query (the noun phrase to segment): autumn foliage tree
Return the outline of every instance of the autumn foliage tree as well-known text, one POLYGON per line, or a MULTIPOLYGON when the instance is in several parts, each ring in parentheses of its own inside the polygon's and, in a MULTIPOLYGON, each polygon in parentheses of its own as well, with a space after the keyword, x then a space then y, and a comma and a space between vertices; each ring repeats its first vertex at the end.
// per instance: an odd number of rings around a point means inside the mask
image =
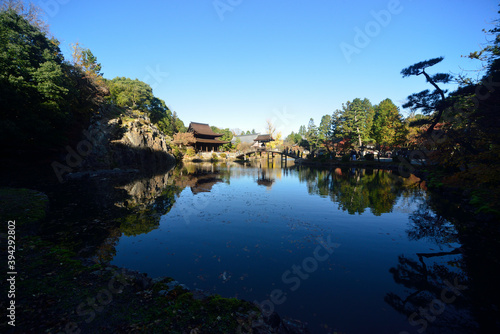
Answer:
POLYGON ((197 141, 196 140, 194 136, 191 132, 186 132, 184 133, 177 133, 173 135, 174 140, 173 141, 174 144, 178 145, 182 148, 184 146, 188 146, 193 144, 197 141))

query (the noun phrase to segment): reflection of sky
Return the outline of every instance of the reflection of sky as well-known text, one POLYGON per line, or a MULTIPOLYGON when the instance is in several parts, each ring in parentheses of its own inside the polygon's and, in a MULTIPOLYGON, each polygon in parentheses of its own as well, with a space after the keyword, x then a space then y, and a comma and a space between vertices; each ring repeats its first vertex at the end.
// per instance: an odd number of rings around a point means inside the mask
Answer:
MULTIPOLYGON (((193 288, 199 288, 228 296, 236 296, 252 301, 266 299, 275 288, 287 292, 287 301, 276 308, 281 314, 318 324, 323 323, 351 332, 362 332, 368 328, 382 332, 395 332, 409 328, 406 319, 383 302, 387 292, 403 293, 403 289, 394 282, 388 269, 397 265, 399 255, 417 259, 415 253, 431 253, 439 250, 437 246, 424 240, 410 242, 406 233, 408 226, 408 213, 416 209, 420 198, 398 199, 396 206, 406 208, 376 216, 367 208, 363 214, 349 215, 328 198, 309 194, 305 183, 299 182, 296 172, 280 173, 281 178, 276 178, 272 188, 258 186, 256 182, 260 170, 234 166, 229 183, 218 183, 213 186, 211 192, 194 195, 186 189, 181 193, 171 211, 161 219, 160 228, 145 235, 120 238, 114 264, 145 272, 152 276, 171 276, 193 288), (300 265, 305 258, 311 257, 318 244, 317 237, 328 238, 341 246, 307 278, 295 292, 290 290, 291 284, 282 283, 282 275, 294 265, 300 265)), ((266 170, 266 176, 273 178, 273 171, 266 170)), ((438 259, 425 259, 430 264, 438 259)))

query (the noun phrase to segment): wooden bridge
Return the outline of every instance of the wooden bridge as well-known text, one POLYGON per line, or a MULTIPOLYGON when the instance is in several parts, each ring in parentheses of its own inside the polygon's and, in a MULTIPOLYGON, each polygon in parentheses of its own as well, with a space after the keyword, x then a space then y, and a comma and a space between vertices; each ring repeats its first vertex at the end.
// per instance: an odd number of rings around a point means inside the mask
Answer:
POLYGON ((259 149, 256 150, 254 150, 242 153, 238 155, 236 155, 236 159, 242 159, 246 160, 247 156, 249 156, 253 154, 259 154, 259 152, 262 157, 262 153, 268 153, 268 159, 274 159, 274 155, 277 154, 277 155, 281 155, 282 161, 284 158, 285 162, 288 157, 295 159, 302 158, 294 152, 293 151, 285 150, 281 151, 277 150, 259 149))

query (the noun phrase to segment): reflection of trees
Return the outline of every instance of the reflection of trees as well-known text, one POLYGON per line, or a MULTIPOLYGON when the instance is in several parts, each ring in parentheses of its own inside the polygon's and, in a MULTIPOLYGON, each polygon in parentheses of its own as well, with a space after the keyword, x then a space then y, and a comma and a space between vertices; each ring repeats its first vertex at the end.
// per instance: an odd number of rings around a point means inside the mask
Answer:
POLYGON ((123 187, 129 193, 129 198, 125 201, 119 204, 129 210, 130 213, 120 219, 121 224, 120 228, 123 234, 128 235, 136 235, 149 232, 158 227, 161 217, 169 212, 175 202, 175 198, 187 187, 190 187, 191 191, 195 195, 201 192, 210 192, 213 186, 217 183, 226 181, 229 182, 229 176, 227 171, 214 164, 209 163, 207 164, 187 164, 172 171, 171 173, 141 180, 137 180, 123 187))
POLYGON ((157 170, 155 174, 123 173, 99 174, 60 185, 53 186, 45 191, 51 199, 51 209, 47 221, 43 223, 43 237, 74 251, 83 257, 90 257, 100 252, 99 258, 107 258, 105 254, 110 254, 114 252, 114 244, 121 234, 120 227, 124 227, 124 233, 133 234, 149 231, 157 226, 161 215, 167 212, 173 204, 178 189, 170 185, 170 175, 174 172, 167 170, 157 170))
POLYGON ((309 193, 324 196, 329 196, 333 202, 338 203, 340 209, 347 211, 349 214, 362 213, 369 207, 374 215, 380 215, 383 213, 391 212, 399 196, 408 196, 413 193, 418 187, 416 178, 408 179, 403 179, 390 171, 384 170, 373 170, 338 168, 334 170, 322 170, 306 168, 299 168, 299 179, 306 184, 309 193))
POLYGON ((410 240, 428 239, 437 244, 440 244, 457 242, 457 232, 454 226, 441 215, 433 212, 431 207, 429 207, 429 202, 425 201, 424 203, 419 204, 417 210, 412 213, 409 218, 410 220, 410 229, 406 230, 410 240))
POLYGON ((423 254, 418 254, 419 262, 399 255, 398 265, 390 270, 395 282, 402 285, 411 292, 404 297, 392 292, 387 293, 384 299, 394 309, 408 317, 409 324, 414 327, 416 331, 423 332, 423 328, 429 333, 446 333, 450 332, 467 333, 474 333, 476 326, 467 307, 470 301, 462 295, 467 290, 466 278, 462 275, 452 272, 448 266, 437 264, 427 266, 423 258, 427 258, 458 254, 461 251, 457 249, 450 252, 446 252, 423 254))
POLYGON ((339 208, 352 214, 358 213, 359 214, 363 213, 366 208, 370 206, 369 190, 366 186, 367 178, 363 177, 363 170, 356 170, 352 173, 348 173, 346 178, 341 177, 337 177, 332 180, 332 187, 330 193, 331 200, 339 204, 339 208))
POLYGON ((395 282, 410 290, 406 294, 390 292, 385 297, 386 302, 398 311, 409 317, 409 323, 417 330, 423 327, 424 321, 428 325, 427 332, 486 333, 498 332, 500 325, 499 299, 500 295, 496 273, 500 271, 500 264, 498 259, 500 234, 496 225, 492 226, 485 222, 473 222, 471 217, 462 211, 449 209, 449 200, 431 193, 421 205, 410 215, 410 227, 407 231, 410 240, 428 239, 444 248, 460 242, 461 246, 450 251, 416 254, 418 261, 399 255, 397 266, 390 269, 395 282), (434 302, 435 312, 440 306, 439 301, 443 301, 443 291, 446 298, 454 297, 451 286, 456 285, 455 279, 461 285, 467 285, 466 289, 460 291, 461 295, 449 303, 444 303, 444 313, 433 314, 428 306, 434 302))
MULTIPOLYGON (((126 206, 130 213, 122 217, 118 220, 121 222, 120 229, 123 234, 128 236, 133 235, 137 235, 150 232, 154 229, 158 228, 161 217, 169 212, 175 202, 175 197, 180 193, 180 189, 174 186, 164 184, 163 190, 155 195, 146 202, 127 202, 126 206)), ((142 182, 151 182, 151 180, 145 180, 142 182)), ((149 187, 142 187, 146 190, 149 187)), ((145 198, 147 196, 141 196, 141 198, 145 198)), ((137 184, 133 187, 136 188, 137 184)))

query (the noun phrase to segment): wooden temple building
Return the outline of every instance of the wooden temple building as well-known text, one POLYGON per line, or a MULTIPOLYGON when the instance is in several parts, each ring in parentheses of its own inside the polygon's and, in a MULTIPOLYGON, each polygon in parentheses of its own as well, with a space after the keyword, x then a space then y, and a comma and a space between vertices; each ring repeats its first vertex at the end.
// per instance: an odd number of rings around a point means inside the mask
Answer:
POLYGON ((195 140, 194 147, 196 151, 206 151, 204 152, 213 151, 219 151, 222 145, 228 143, 228 141, 223 141, 218 138, 223 135, 214 133, 208 124, 201 123, 191 122, 187 131, 193 133, 195 140))
POLYGON ((254 147, 261 148, 261 147, 265 147, 265 144, 268 142, 274 141, 274 140, 270 134, 261 134, 263 135, 258 135, 254 140, 255 142, 254 147))

